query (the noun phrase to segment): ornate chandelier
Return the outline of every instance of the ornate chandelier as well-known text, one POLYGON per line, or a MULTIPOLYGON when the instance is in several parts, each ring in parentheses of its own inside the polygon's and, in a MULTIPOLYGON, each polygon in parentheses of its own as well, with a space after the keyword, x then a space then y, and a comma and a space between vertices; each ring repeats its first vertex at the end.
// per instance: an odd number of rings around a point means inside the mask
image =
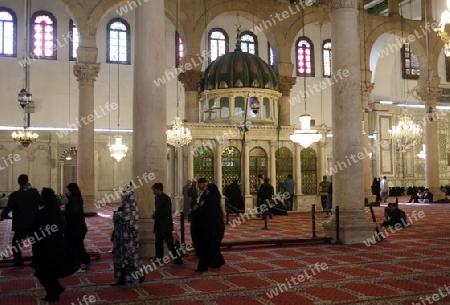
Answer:
POLYGON ((192 138, 190 130, 186 127, 184 127, 184 125, 180 117, 176 116, 171 128, 166 131, 167 137, 167 143, 172 146, 179 147, 186 145, 188 145, 192 140, 192 138))
POLYGON ((120 162, 126 155, 128 147, 122 143, 122 137, 118 135, 116 136, 115 137, 115 144, 110 145, 109 149, 111 154, 109 155, 112 157, 118 162, 120 162))
POLYGON ((27 147, 40 136, 36 133, 29 130, 30 124, 30 114, 27 110, 27 106, 32 102, 32 94, 25 89, 21 89, 18 95, 18 101, 23 110, 23 115, 22 113, 24 125, 23 129, 17 130, 12 133, 13 140, 22 144, 22 146, 27 147))
POLYGON ((404 115, 400 116, 399 120, 396 126, 392 126, 392 129, 388 131, 396 147, 404 152, 407 149, 411 148, 419 143, 422 136, 422 130, 419 125, 413 122, 411 115, 404 115))
POLYGON ((440 36, 442 41, 444 42, 444 52, 447 57, 450 57, 450 37, 449 33, 446 32, 445 28, 447 24, 450 24, 450 0, 447 0, 447 9, 442 13, 440 22, 438 28, 434 28, 434 31, 437 32, 438 36, 440 36))
POLYGON ((293 135, 292 133, 290 136, 291 141, 299 143, 299 144, 305 148, 309 147, 312 143, 318 142, 322 137, 322 134, 318 134, 316 130, 311 130, 310 128, 310 124, 311 118, 309 114, 305 114, 299 117, 299 119, 301 124, 301 130, 296 130, 293 135))
POLYGON ((26 127, 25 126, 22 130, 18 130, 13 132, 12 135, 13 140, 22 144, 22 146, 27 147, 39 137, 39 136, 36 132, 31 131, 26 127))

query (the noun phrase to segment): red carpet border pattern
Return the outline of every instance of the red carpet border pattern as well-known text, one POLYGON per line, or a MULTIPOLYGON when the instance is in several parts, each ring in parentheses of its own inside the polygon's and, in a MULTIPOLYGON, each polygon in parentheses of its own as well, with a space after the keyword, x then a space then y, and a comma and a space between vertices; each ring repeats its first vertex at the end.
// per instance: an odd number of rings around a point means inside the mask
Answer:
MULTIPOLYGON (((399 204, 409 214, 422 211, 423 218, 412 219, 412 223, 409 227, 393 232, 381 230, 389 235, 386 239, 371 245, 308 244, 279 246, 261 246, 224 248, 223 253, 227 262, 222 268, 199 274, 195 272, 197 260, 194 254, 184 258, 185 264, 180 266, 170 263, 150 272, 143 284, 134 283, 123 287, 110 287, 114 279, 112 269, 112 255, 105 253, 112 247, 109 240, 112 228, 111 216, 117 205, 106 206, 100 210, 99 216, 87 219, 89 230, 86 242, 87 250, 103 252, 99 261, 94 260, 92 269, 61 280, 66 289, 59 301, 52 304, 173 304, 177 305, 212 304, 286 304, 406 304, 411 305, 450 304, 450 204, 399 204)), ((259 218, 247 220, 233 228, 228 224, 224 241, 238 241, 246 239, 273 239, 312 238, 311 214, 294 212, 286 216, 276 216, 268 222, 269 230, 261 230, 264 222, 259 218)), ((12 268, 2 263, 0 270, 0 304, 47 304, 40 300, 45 294, 30 268, 12 268)), ((11 220, 0 222, 0 251, 4 251, 11 243, 11 220)), ((322 223, 328 219, 320 211, 316 216, 317 236, 323 237, 322 223)), ((382 221, 383 207, 374 207, 378 222, 382 221)), ((186 223, 186 242, 189 243, 189 223, 186 223)), ((175 223, 178 231, 180 219, 176 216, 175 223)), ((367 208, 367 219, 372 221, 367 208)))

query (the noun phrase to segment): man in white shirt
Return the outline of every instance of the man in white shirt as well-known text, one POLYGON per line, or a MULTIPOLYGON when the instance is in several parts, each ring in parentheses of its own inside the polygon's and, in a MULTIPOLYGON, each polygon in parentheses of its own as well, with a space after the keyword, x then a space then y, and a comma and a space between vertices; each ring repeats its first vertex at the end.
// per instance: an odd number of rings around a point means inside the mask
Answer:
POLYGON ((388 182, 386 176, 384 176, 382 180, 380 182, 380 194, 383 201, 384 202, 385 202, 386 204, 389 193, 389 187, 388 182))

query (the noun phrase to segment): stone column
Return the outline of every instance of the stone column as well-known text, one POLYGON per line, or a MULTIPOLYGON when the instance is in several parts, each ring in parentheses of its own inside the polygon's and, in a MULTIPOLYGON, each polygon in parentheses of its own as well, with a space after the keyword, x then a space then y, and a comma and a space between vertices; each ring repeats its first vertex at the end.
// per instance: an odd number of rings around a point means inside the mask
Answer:
POLYGON ((426 155, 425 162, 425 187, 428 187, 433 194, 434 200, 444 199, 444 193, 440 191, 439 170, 439 154, 437 120, 445 118, 445 113, 436 110, 437 99, 441 94, 442 89, 439 88, 440 81, 440 77, 433 77, 430 82, 425 78, 420 78, 418 82, 419 84, 419 89, 418 94, 425 104, 424 122, 425 122, 424 134, 425 142, 425 151, 426 155), (432 115, 428 114, 431 106, 432 115))
POLYGON ((399 13, 399 0, 388 0, 388 14, 391 15, 398 15, 399 13))
POLYGON ((214 140, 213 139, 215 146, 215 179, 215 183, 219 189, 219 190, 222 194, 222 148, 223 148, 218 139, 214 140))
POLYGON ((243 179, 245 192, 244 199, 245 197, 245 210, 246 212, 253 209, 253 197, 250 193, 250 172, 249 167, 250 169, 249 159, 250 145, 250 141, 246 140, 242 141, 243 145, 244 158, 243 162, 244 166, 244 175, 243 179))
POLYGON ((57 151, 58 147, 56 143, 50 143, 50 166, 51 164, 50 173, 50 178, 51 180, 50 185, 53 190, 57 193, 58 193, 57 184, 58 186, 58 179, 57 181, 58 173, 58 164, 59 156, 57 155, 57 151))
POLYGON ((274 186, 276 192, 276 186, 277 182, 276 175, 276 146, 277 142, 275 141, 270 141, 270 171, 269 175, 270 179, 270 183, 274 186))
MULTIPOLYGON (((374 201, 371 188, 373 180, 372 173, 372 168, 371 157, 370 153, 372 153, 368 132, 369 132, 368 119, 368 113, 363 112, 362 129, 362 141, 364 153, 362 163, 363 161, 364 175, 364 197, 369 199, 369 202, 374 201)), ((373 88, 374 84, 363 81, 361 84, 361 99, 363 107, 368 106, 368 95, 373 88)), ((372 74, 368 70, 369 75, 372 74)))
MULTIPOLYGON (((430 22, 431 22, 435 19, 433 17, 433 13, 432 9, 433 9, 432 1, 428 0, 421 0, 421 4, 422 20, 426 20, 430 22)), ((439 15, 438 17, 440 17, 439 15)))
POLYGON ((293 178, 295 183, 294 194, 293 210, 298 211, 302 209, 301 204, 300 196, 302 196, 302 184, 301 163, 301 150, 302 148, 299 143, 294 143, 295 150, 294 155, 294 169, 293 178))
MULTIPOLYGON (((332 88, 332 122, 333 138, 332 142, 333 154, 333 164, 342 166, 333 176, 332 180, 333 186, 333 209, 340 206, 340 217, 339 221, 340 239, 344 244, 362 243, 368 238, 374 235, 375 225, 367 220, 364 205, 364 177, 363 162, 359 157, 363 152, 361 137, 361 111, 362 113, 360 86, 361 77, 360 64, 360 55, 358 15, 358 0, 331 0, 331 38, 333 45, 332 77, 334 81, 332 88), (348 196, 351 189, 352 196, 348 196)), ((323 224, 326 237, 336 238, 336 220, 334 214, 329 221, 323 224)))
POLYGON ((139 253, 143 261, 148 260, 155 255, 153 226, 154 222, 151 217, 154 211, 154 196, 150 185, 155 182, 162 182, 166 191, 168 186, 167 173, 167 145, 166 130, 167 126, 166 91, 165 85, 155 86, 152 81, 164 75, 166 59, 165 40, 165 13, 163 0, 153 0, 141 6, 135 13, 135 37, 139 37, 135 42, 135 51, 133 99, 133 177, 141 176, 145 173, 154 176, 153 181, 135 190, 136 200, 139 210, 139 240, 140 244, 139 253))
POLYGON ((194 166, 193 162, 194 154, 193 145, 192 143, 186 146, 187 154, 187 179, 191 179, 195 178, 194 175, 194 166))
POLYGON ((78 120, 79 124, 78 133, 77 162, 77 181, 84 199, 84 212, 88 215, 96 215, 97 211, 94 205, 96 191, 95 184, 94 133, 94 83, 100 70, 100 64, 96 63, 98 49, 96 48, 79 46, 78 51, 78 60, 73 67, 74 74, 78 80, 79 95, 78 100, 78 120))
POLYGON ((186 181, 185 177, 183 174, 183 147, 177 147, 176 149, 177 163, 178 174, 174 176, 176 176, 176 188, 177 192, 176 201, 176 208, 174 212, 176 216, 179 216, 181 211, 183 211, 184 198, 183 189, 184 184, 185 185, 186 181))
POLYGON ((284 76, 278 76, 278 83, 279 91, 283 94, 279 101, 280 105, 279 110, 278 116, 279 114, 279 124, 282 126, 287 126, 291 125, 290 120, 290 102, 289 104, 291 90, 296 81, 296 77, 284 76))
POLYGON ((178 79, 184 85, 185 91, 185 119, 189 122, 195 123, 199 122, 199 106, 198 89, 203 77, 203 72, 194 70, 189 70, 179 74, 178 79))

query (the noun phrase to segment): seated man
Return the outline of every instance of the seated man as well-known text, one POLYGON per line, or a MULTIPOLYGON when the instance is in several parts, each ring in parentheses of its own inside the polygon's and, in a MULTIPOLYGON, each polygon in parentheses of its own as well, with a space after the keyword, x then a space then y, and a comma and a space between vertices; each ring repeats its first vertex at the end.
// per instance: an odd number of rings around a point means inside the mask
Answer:
POLYGON ((387 208, 385 208, 384 217, 385 215, 385 220, 382 224, 382 226, 391 226, 396 227, 396 224, 400 224, 401 227, 405 227, 407 226, 406 219, 406 214, 403 210, 399 209, 397 204, 395 203, 389 203, 387 208))
POLYGON ((422 199, 418 199, 418 202, 423 203, 432 203, 433 201, 433 195, 430 191, 429 193, 429 188, 425 188, 425 189, 423 193, 422 199))

